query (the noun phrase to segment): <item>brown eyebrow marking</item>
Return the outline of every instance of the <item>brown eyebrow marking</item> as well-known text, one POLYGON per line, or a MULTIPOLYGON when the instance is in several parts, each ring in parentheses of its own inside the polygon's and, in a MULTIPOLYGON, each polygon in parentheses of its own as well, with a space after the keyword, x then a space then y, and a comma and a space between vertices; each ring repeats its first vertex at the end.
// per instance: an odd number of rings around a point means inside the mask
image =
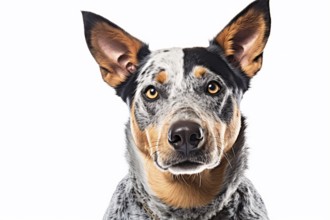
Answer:
POLYGON ((158 83, 163 84, 167 81, 168 76, 166 72, 165 71, 161 71, 156 75, 155 79, 158 83))
POLYGON ((207 69, 206 68, 201 66, 196 66, 198 67, 195 67, 193 71, 194 71, 194 76, 197 78, 201 78, 207 73, 207 69))

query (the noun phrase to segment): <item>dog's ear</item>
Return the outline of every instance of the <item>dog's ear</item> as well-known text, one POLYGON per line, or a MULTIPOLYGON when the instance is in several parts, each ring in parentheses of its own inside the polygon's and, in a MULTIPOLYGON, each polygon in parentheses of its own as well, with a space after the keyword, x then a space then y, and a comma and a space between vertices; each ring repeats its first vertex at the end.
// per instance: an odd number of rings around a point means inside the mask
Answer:
POLYGON ((90 12, 82 12, 84 23, 86 42, 91 53, 100 67, 101 73, 104 80, 106 82, 111 86, 115 88, 127 80, 130 75, 135 73, 139 60, 139 53, 142 48, 147 48, 146 44, 126 32, 121 28, 115 24, 100 16, 90 12))
POLYGON ((211 42, 211 44, 218 44, 222 49, 229 62, 230 62, 235 66, 239 66, 249 78, 253 77, 260 69, 262 65, 262 59, 263 51, 270 33, 270 23, 269 0, 256 0, 248 6, 233 19, 231 21, 211 42))

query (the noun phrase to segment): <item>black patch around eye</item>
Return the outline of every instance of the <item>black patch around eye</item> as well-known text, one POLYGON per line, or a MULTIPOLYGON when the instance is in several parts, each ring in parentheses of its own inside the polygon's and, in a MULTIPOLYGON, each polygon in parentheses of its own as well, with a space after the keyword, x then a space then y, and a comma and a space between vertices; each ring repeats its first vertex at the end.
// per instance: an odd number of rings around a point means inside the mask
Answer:
POLYGON ((233 106, 233 102, 231 97, 228 97, 225 101, 224 105, 221 111, 218 116, 219 116, 221 120, 228 124, 229 124, 233 116, 233 111, 234 107, 233 106))
POLYGON ((222 58, 219 51, 213 51, 216 49, 209 47, 210 48, 195 47, 193 48, 187 48, 183 49, 184 55, 184 74, 187 76, 192 70, 196 66, 203 66, 207 68, 213 72, 221 77, 229 88, 238 88, 244 91, 248 90, 248 86, 249 80, 244 78, 243 74, 237 74, 229 65, 228 61, 222 58))

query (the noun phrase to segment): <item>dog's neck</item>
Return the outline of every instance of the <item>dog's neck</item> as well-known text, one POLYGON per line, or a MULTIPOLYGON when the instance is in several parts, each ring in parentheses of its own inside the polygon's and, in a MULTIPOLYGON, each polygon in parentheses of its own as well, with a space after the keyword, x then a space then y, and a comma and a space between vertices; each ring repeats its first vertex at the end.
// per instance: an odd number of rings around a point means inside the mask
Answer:
POLYGON ((245 139, 244 135, 245 127, 243 116, 240 131, 231 151, 227 153, 227 157, 222 160, 219 166, 211 170, 205 170, 202 174, 190 176, 174 176, 170 174, 159 171, 150 158, 144 158, 139 152, 132 139, 130 128, 128 125, 126 130, 127 140, 127 157, 130 168, 130 173, 134 186, 136 192, 147 213, 149 212, 153 215, 158 216, 162 216, 167 215, 171 218, 182 218, 187 219, 194 218, 209 219, 221 210, 230 196, 237 188, 244 174, 247 165, 247 150, 245 146, 245 139), (192 210, 191 208, 176 208, 168 203, 171 199, 175 199, 180 200, 181 204, 188 204, 189 200, 206 204, 192 210), (159 184, 159 189, 161 189, 161 197, 158 192, 156 194, 150 184, 159 184), (146 168, 150 170, 151 176, 146 172, 146 168))

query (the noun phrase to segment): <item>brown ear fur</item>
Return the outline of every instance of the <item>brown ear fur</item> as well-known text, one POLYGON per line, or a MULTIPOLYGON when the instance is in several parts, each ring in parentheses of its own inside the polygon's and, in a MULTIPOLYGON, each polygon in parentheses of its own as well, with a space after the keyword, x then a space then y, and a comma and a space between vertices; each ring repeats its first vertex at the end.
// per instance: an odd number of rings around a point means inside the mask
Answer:
POLYGON ((83 12, 83 15, 85 27, 85 35, 88 46, 97 63, 99 64, 103 79, 112 87, 116 87, 126 80, 128 76, 132 74, 136 71, 136 67, 138 63, 138 51, 145 45, 139 40, 132 36, 116 25, 102 17, 89 12, 83 12))
POLYGON ((234 64, 238 64, 249 78, 253 77, 260 69, 262 65, 262 54, 270 32, 270 23, 269 2, 266 0, 259 0, 252 3, 234 18, 215 38, 214 41, 218 43, 222 48, 228 60, 234 64))

